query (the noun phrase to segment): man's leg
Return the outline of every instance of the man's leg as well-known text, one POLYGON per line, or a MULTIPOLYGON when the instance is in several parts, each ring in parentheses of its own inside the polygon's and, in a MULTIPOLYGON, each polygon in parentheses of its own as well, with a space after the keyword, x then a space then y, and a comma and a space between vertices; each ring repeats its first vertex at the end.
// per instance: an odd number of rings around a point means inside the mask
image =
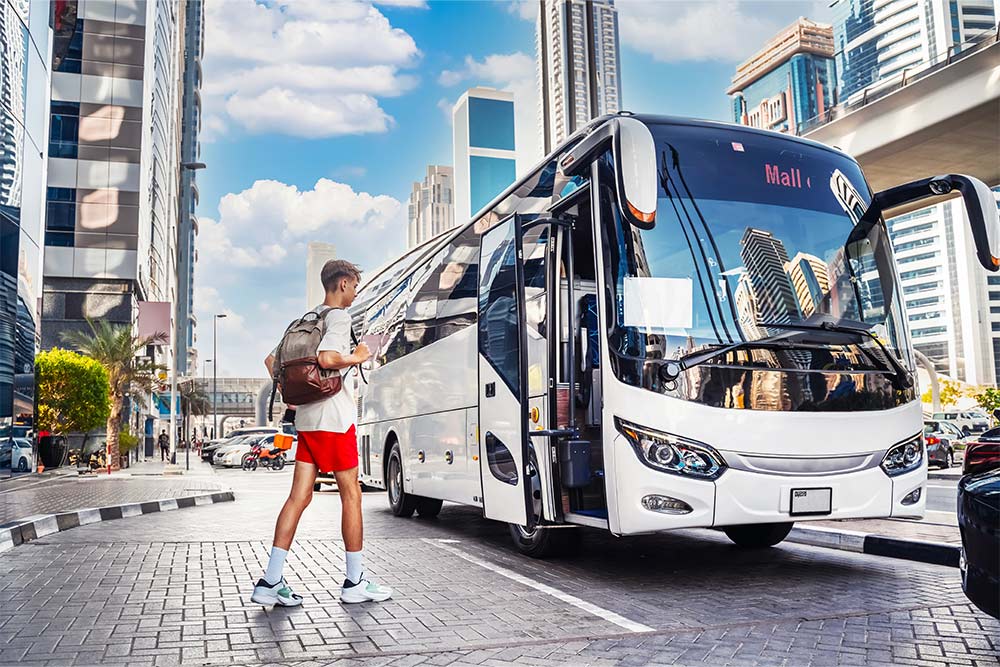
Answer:
POLYGON ((337 483, 342 505, 342 532, 346 555, 346 581, 341 592, 341 601, 351 603, 387 600, 392 594, 391 588, 373 583, 369 577, 364 576, 363 553, 362 495, 358 479, 358 467, 347 470, 335 472, 337 483))
POLYGON ((283 582, 283 567, 301 516, 306 507, 310 504, 318 468, 314 464, 298 460, 295 465, 291 490, 276 521, 273 544, 265 574, 255 587, 251 601, 260 604, 279 604, 285 606, 296 606, 302 604, 302 596, 292 593, 291 589, 283 582))
POLYGON ((313 493, 313 487, 317 474, 317 469, 316 465, 298 460, 295 464, 291 490, 278 517, 275 528, 273 546, 287 551, 291 544, 300 518, 306 507, 310 504, 313 493))
POLYGON ((360 486, 358 480, 358 467, 349 470, 335 472, 337 484, 342 506, 342 534, 346 552, 360 552, 363 548, 363 535, 362 502, 360 486))

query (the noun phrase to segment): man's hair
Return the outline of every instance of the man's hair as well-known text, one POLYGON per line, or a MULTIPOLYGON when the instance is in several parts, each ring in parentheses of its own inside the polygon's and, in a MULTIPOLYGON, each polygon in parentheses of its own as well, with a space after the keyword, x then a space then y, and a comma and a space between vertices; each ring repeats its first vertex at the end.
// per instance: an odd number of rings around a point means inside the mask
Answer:
POLYGON ((361 273, 361 269, 357 266, 345 260, 336 259, 326 262, 321 271, 321 282, 326 292, 336 291, 340 281, 346 278, 354 278, 360 281, 361 273))

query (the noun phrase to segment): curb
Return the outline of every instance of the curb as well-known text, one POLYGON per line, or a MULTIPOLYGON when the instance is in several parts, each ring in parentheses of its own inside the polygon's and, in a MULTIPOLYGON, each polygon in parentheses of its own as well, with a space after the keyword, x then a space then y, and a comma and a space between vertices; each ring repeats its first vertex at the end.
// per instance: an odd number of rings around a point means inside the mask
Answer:
POLYGON ((840 530, 817 527, 804 527, 794 526, 786 541, 796 543, 880 556, 954 567, 958 568, 961 548, 957 545, 917 540, 906 540, 854 531, 840 530))
POLYGON ((106 521, 217 503, 234 501, 235 497, 233 491, 221 491, 201 495, 164 499, 96 508, 89 508, 54 514, 34 516, 0 525, 0 553, 24 543, 52 534, 80 526, 106 521))
POLYGON ((960 472, 957 474, 952 474, 944 472, 932 472, 928 471, 928 479, 943 480, 957 480, 961 479, 962 475, 960 472))

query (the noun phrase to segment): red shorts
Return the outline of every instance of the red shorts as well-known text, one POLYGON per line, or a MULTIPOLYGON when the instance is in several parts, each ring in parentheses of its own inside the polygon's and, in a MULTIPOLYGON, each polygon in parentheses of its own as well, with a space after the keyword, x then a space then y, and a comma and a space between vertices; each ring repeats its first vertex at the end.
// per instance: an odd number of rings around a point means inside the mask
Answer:
POLYGON ((358 453, 355 426, 352 426, 347 433, 339 433, 323 431, 298 431, 297 439, 296 461, 316 465, 320 472, 336 472, 349 470, 358 467, 358 453))

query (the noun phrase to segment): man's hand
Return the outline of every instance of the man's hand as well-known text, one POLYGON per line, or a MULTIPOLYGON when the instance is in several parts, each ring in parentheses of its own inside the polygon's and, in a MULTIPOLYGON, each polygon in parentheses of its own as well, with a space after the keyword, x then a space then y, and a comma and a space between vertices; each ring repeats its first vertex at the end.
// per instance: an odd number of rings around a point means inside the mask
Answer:
POLYGON ((361 341, 352 354, 356 363, 361 364, 367 362, 372 356, 372 354, 366 343, 362 342, 361 341))

